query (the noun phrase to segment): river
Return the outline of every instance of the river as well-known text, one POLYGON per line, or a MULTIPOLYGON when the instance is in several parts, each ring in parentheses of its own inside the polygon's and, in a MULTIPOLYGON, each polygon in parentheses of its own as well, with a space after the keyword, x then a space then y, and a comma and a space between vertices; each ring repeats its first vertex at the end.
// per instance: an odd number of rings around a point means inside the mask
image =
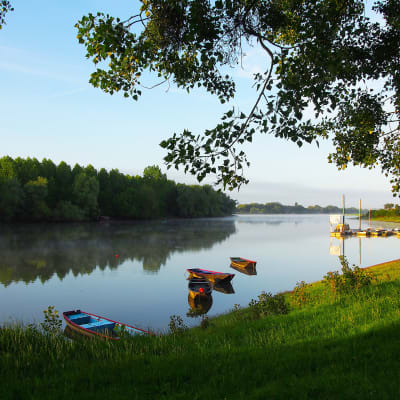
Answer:
MULTIPOLYGON (((208 306, 208 317, 226 312, 237 304, 245 306, 263 291, 274 293, 291 289, 300 281, 310 282, 322 279, 328 271, 340 270, 338 254, 345 254, 350 264, 365 266, 400 258, 400 237, 350 238, 345 241, 330 237, 329 215, 238 215, 225 218, 186 220, 171 220, 125 223, 51 224, 26 224, 0 225, 0 323, 14 322, 27 323, 43 321, 43 312, 50 304, 60 311, 80 309, 143 328, 166 332, 171 315, 179 315, 188 326, 200 323, 198 319, 187 315, 191 308, 188 293, 187 268, 198 267, 236 274, 231 283, 234 294, 213 290, 208 306), (256 270, 253 276, 230 268, 230 255, 257 260, 256 270)), ((352 228, 358 228, 358 219, 348 219, 352 228)))

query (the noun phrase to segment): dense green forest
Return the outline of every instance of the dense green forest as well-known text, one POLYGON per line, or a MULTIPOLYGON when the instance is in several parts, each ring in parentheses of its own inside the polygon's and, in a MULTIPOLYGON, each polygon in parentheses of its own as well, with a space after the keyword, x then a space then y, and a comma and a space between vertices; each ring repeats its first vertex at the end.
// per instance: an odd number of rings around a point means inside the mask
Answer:
MULTIPOLYGON (((272 202, 263 204, 259 203, 241 204, 237 206, 236 212, 246 214, 341 214, 344 209, 331 205, 324 207, 317 205, 305 207, 297 203, 293 206, 288 205, 284 205, 278 202, 272 202)), ((358 214, 359 210, 353 207, 351 208, 346 208, 346 214, 358 214)), ((367 210, 362 210, 363 214, 367 210)))
POLYGON ((204 186, 179 184, 167 179, 158 166, 150 166, 144 169, 143 176, 130 176, 113 169, 109 172, 103 168, 98 171, 91 165, 84 167, 77 164, 72 168, 63 161, 56 165, 50 159, 43 159, 41 162, 34 158, 23 159, 6 156, 0 159, 0 221, 82 221, 95 220, 102 216, 125 219, 148 219, 164 217, 212 217, 232 214, 237 203, 222 192, 216 191, 209 185, 204 186))

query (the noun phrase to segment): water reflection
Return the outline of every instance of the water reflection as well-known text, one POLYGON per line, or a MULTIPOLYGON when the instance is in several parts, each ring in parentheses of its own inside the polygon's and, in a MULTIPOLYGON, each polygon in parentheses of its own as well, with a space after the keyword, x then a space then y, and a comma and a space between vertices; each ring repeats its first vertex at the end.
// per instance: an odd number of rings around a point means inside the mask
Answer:
POLYGON ((212 286, 211 283, 204 279, 198 278, 192 278, 188 280, 188 286, 189 294, 192 298, 198 295, 211 295, 212 290, 212 286))
POLYGON ((190 308, 189 312, 187 314, 188 317, 196 317, 207 313, 210 309, 212 305, 213 301, 211 293, 212 293, 212 286, 207 280, 199 278, 191 278, 188 282, 188 301, 190 308))
POLYGON ((337 238, 330 238, 329 253, 331 255, 340 257, 343 256, 348 256, 348 249, 352 249, 350 254, 354 254, 356 250, 358 257, 358 265, 361 266, 362 262, 362 252, 363 246, 362 242, 364 241, 364 246, 369 242, 376 242, 373 244, 379 244, 379 242, 387 240, 392 236, 393 236, 393 232, 388 233, 386 231, 385 234, 378 235, 374 236, 369 235, 367 236, 361 236, 357 234, 357 236, 348 236, 337 238))
POLYGON ((216 244, 224 241, 236 231, 233 219, 200 219, 198 220, 171 220, 160 222, 116 223, 98 224, 94 223, 82 224, 34 224, 0 225, 0 283, 6 286, 13 282, 21 281, 29 283, 39 279, 43 283, 49 280, 54 274, 61 280, 71 271, 75 277, 80 274, 90 274, 98 266, 102 271, 106 268, 116 269, 119 265, 128 260, 141 262, 144 272, 156 275, 172 254, 189 251, 197 251, 211 248, 216 244))
POLYGON ((225 281, 218 281, 213 285, 213 289, 216 291, 226 294, 234 294, 235 292, 231 282, 225 281))
POLYGON ((234 294, 235 292, 232 285, 230 281, 226 280, 217 280, 212 283, 206 279, 193 277, 188 279, 188 301, 190 308, 187 314, 188 317, 196 317, 207 313, 210 309, 213 303, 212 294, 213 290, 226 294, 234 294))
POLYGON ((198 317, 198 316, 206 314, 210 309, 213 303, 213 299, 211 294, 207 295, 199 295, 191 296, 189 293, 188 297, 188 301, 190 308, 186 315, 189 317, 198 317))
POLYGON ((236 215, 238 223, 244 223, 262 225, 266 225, 277 226, 288 224, 292 224, 296 226, 309 222, 313 218, 316 220, 321 215, 311 214, 302 214, 304 215, 296 214, 238 214, 236 215))

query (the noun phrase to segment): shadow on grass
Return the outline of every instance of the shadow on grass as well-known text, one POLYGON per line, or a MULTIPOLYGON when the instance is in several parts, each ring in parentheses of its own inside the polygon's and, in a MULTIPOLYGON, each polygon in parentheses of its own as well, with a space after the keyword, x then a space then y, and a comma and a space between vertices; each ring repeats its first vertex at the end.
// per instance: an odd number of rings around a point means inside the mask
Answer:
POLYGON ((321 340, 317 337, 312 341, 294 345, 260 346, 235 346, 228 351, 228 344, 222 349, 216 348, 188 350, 187 345, 179 346, 179 337, 172 350, 162 355, 146 352, 141 356, 133 355, 117 362, 83 355, 79 358, 75 352, 66 352, 64 358, 49 358, 47 366, 26 360, 26 364, 14 369, 0 368, 1 376, 8 385, 2 385, 0 392, 2 399, 27 398, 31 399, 64 398, 71 396, 75 398, 127 398, 156 399, 160 398, 173 399, 187 398, 196 399, 267 399, 392 399, 399 398, 400 356, 399 322, 342 340, 321 340))

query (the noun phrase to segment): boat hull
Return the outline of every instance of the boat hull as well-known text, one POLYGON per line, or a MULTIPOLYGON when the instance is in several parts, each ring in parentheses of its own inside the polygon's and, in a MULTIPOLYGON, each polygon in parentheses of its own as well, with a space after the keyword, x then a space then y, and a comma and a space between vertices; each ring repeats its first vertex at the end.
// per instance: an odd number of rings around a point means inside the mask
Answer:
POLYGON ((138 334, 151 334, 151 333, 136 327, 93 314, 78 310, 69 311, 63 312, 63 316, 67 326, 70 329, 74 332, 86 337, 97 338, 114 341, 121 339, 118 335, 119 332, 125 332, 131 335, 138 334))
POLYGON ((200 295, 200 296, 204 295, 205 296, 210 295, 212 291, 212 287, 208 280, 207 280, 200 278, 191 278, 193 279, 189 279, 188 288, 190 297, 194 297, 200 295))
POLYGON ((256 266, 256 261, 254 261, 238 257, 232 257, 230 258, 231 262, 231 266, 238 268, 255 268, 256 266))
POLYGON ((241 273, 248 275, 257 275, 257 273, 255 265, 251 265, 246 267, 239 267, 232 264, 231 263, 230 267, 241 273))
POLYGON ((99 338, 107 340, 119 340, 119 337, 113 337, 111 333, 107 335, 108 334, 102 334, 98 332, 88 330, 84 329, 79 326, 77 326, 69 321, 66 320, 66 325, 75 333, 77 333, 84 336, 92 338, 99 338))
POLYGON ((194 268, 190 269, 186 269, 189 274, 189 279, 197 278, 200 279, 205 279, 213 283, 225 281, 223 282, 229 282, 233 279, 234 275, 235 274, 229 273, 225 273, 208 270, 204 269, 197 268, 194 268))

